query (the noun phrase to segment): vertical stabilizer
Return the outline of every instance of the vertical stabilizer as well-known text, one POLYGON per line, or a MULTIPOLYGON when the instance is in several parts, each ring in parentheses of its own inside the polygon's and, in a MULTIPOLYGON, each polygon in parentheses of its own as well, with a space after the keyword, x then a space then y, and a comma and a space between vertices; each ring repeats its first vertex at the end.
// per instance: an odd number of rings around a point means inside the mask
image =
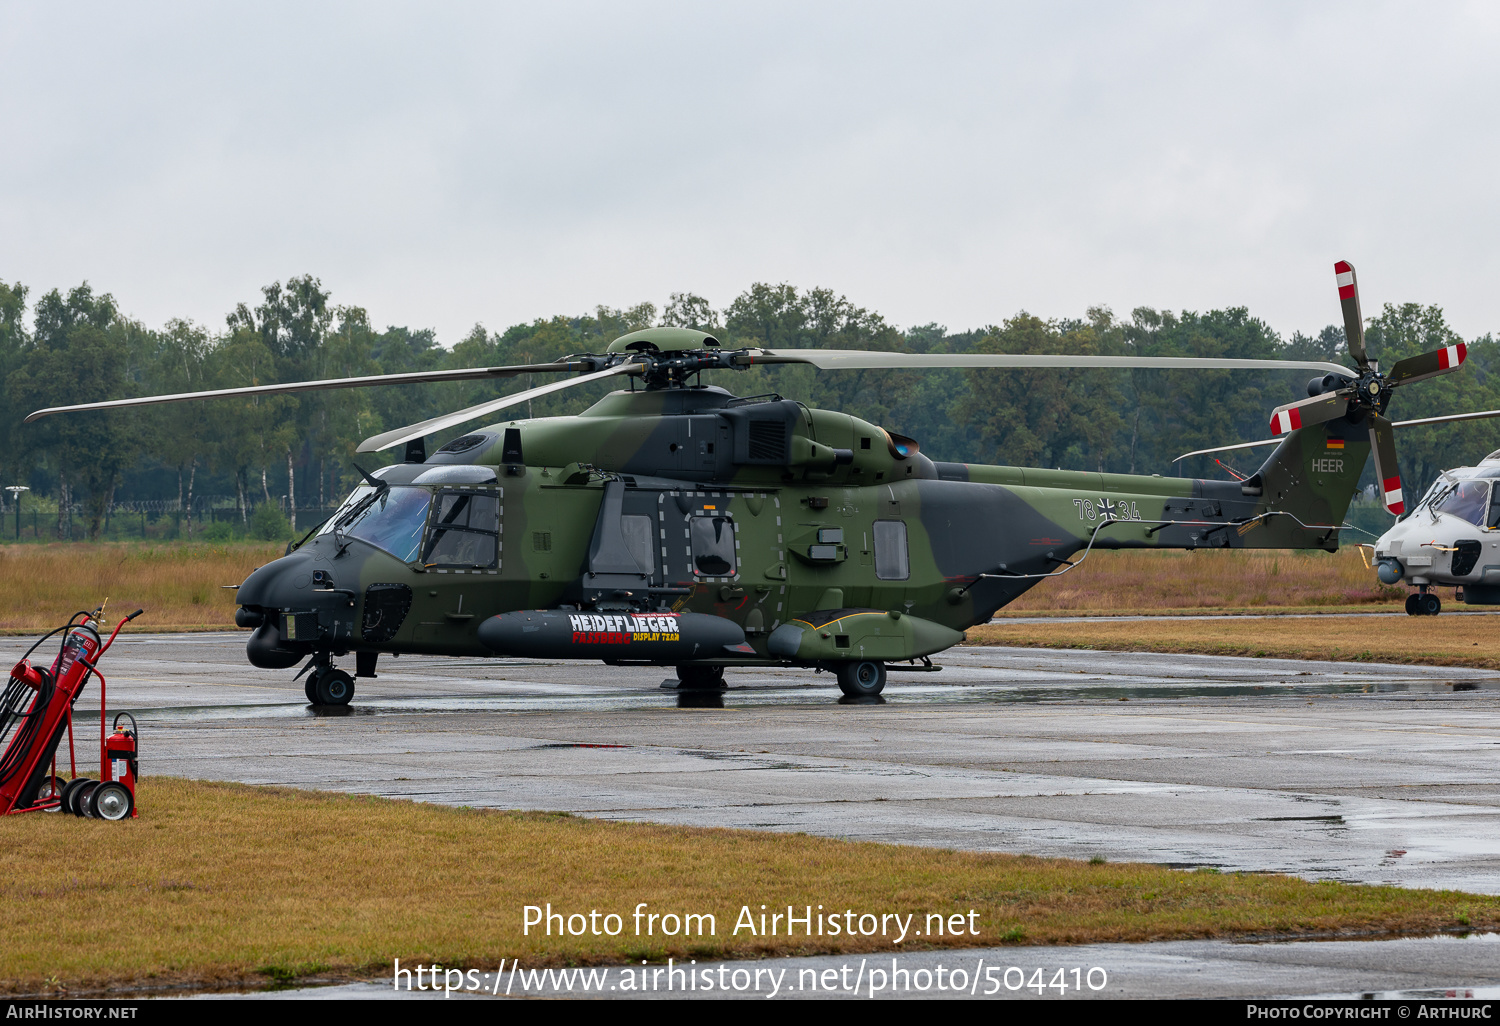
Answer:
MULTIPOLYGON (((1268 535, 1280 536, 1291 530, 1301 534, 1306 529, 1334 527, 1342 524, 1371 450, 1370 433, 1362 415, 1357 423, 1346 416, 1290 431, 1256 474, 1244 483, 1243 492, 1253 497, 1259 489, 1260 513, 1289 513, 1290 517, 1268 517, 1268 535), (1297 520, 1305 528, 1297 529, 1297 520)), ((1258 546, 1277 544, 1269 537, 1246 542, 1258 546)))

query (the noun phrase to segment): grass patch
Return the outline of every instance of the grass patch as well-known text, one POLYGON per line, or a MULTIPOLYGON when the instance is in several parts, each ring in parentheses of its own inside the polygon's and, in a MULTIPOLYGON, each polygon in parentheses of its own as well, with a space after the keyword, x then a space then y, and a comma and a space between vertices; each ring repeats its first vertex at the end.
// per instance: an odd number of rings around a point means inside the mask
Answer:
MULTIPOLYGON (((1334 553, 1268 550, 1096 552, 1079 568, 1033 589, 1000 612, 1000 616, 1249 611, 1365 610, 1402 603, 1407 589, 1381 586, 1353 548, 1334 553)), ((233 629, 234 596, 221 585, 240 583, 251 570, 283 554, 282 543, 107 543, 0 544, 0 586, 28 600, 0 610, 0 633, 31 633, 57 626, 78 609, 91 609, 108 596, 111 610, 147 609, 147 615, 131 625, 134 631, 233 629)))
POLYGON ((1336 552, 1241 549, 1180 551, 1168 550, 1097 551, 1076 569, 1057 579, 1045 581, 1006 607, 1001 614, 1034 615, 1052 613, 1142 613, 1190 610, 1226 610, 1307 609, 1311 607, 1344 607, 1361 609, 1404 602, 1408 588, 1381 586, 1373 569, 1368 569, 1358 549, 1351 546, 1336 552))
POLYGON ((0 594, 25 597, 0 607, 0 633, 33 633, 59 626, 78 610, 91 610, 107 598, 106 614, 120 616, 142 607, 147 613, 132 624, 131 630, 233 629, 234 593, 221 586, 240 583, 255 568, 283 554, 284 543, 181 543, 159 544, 119 543, 0 544, 0 594))
POLYGON ((1459 666, 1499 669, 1500 619, 1488 617, 1400 617, 1387 620, 1337 619, 1321 616, 1287 616, 1270 623, 1264 620, 1159 621, 1035 623, 1019 624, 994 623, 969 629, 969 644, 1202 654, 1323 660, 1459 666))
POLYGON ((40 814, 0 819, 0 879, 9 921, 0 944, 0 987, 13 994, 185 983, 211 987, 239 980, 287 985, 311 973, 348 976, 388 974, 392 959, 487 969, 516 956, 529 965, 615 963, 652 959, 893 950, 891 942, 869 937, 756 937, 732 931, 741 907, 820 905, 837 911, 915 913, 919 929, 928 914, 977 914, 979 936, 909 937, 904 947, 1153 940, 1166 938, 1500 928, 1500 898, 1451 892, 1315 883, 1279 876, 1179 872, 1149 865, 1058 860, 851 842, 794 835, 620 823, 158 777, 142 784, 142 820, 113 824, 40 814), (522 907, 550 902, 557 911, 620 913, 626 926, 618 937, 522 936, 522 907), (635 936, 629 915, 640 901, 656 912, 711 913, 718 919, 714 936, 635 936))

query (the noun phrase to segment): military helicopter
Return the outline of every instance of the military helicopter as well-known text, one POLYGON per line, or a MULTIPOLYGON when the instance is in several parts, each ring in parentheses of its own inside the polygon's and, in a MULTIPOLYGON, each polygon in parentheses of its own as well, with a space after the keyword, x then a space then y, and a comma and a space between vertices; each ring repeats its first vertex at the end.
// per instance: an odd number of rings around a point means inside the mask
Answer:
POLYGON ((930 667, 930 656, 964 640, 964 632, 1043 580, 1069 572, 1095 548, 1337 548, 1342 520, 1372 442, 1380 465, 1395 474, 1382 415, 1391 387, 1457 368, 1464 354, 1430 353, 1399 362, 1385 378, 1355 347, 1358 371, 1319 361, 729 349, 705 331, 657 327, 620 336, 604 351, 545 364, 382 375, 97 402, 37 411, 30 416, 240 395, 553 373, 570 377, 370 437, 360 453, 404 447, 404 461, 369 473, 332 518, 238 585, 236 624, 252 629, 246 655, 257 668, 301 669, 310 703, 348 704, 358 677, 373 677, 381 653, 592 659, 609 663, 672 666, 682 689, 722 689, 725 667, 777 665, 831 670, 845 696, 880 695, 891 664, 930 667), (1231 481, 1095 473, 934 461, 913 440, 843 412, 815 409, 777 395, 739 397, 700 376, 776 364, 802 364, 826 371, 875 368, 1015 368, 1302 369, 1330 385, 1314 398, 1275 410, 1286 436, 1253 477, 1231 481), (491 422, 427 453, 425 438, 567 388, 609 379, 632 382, 577 415, 491 422), (332 662, 353 653, 355 675, 332 662))
MULTIPOLYGON (((1431 589, 1435 585, 1455 586, 1465 604, 1500 605, 1500 506, 1500 489, 1491 494, 1493 481, 1500 478, 1500 450, 1487 456, 1474 467, 1462 467, 1443 471, 1413 509, 1380 537, 1373 546, 1373 564, 1382 583, 1395 586, 1404 578, 1418 589, 1407 596, 1405 607, 1409 615, 1437 615, 1441 610, 1441 600, 1431 589)), ((1450 419, 1476 419, 1500 416, 1500 411, 1486 411, 1450 419)))

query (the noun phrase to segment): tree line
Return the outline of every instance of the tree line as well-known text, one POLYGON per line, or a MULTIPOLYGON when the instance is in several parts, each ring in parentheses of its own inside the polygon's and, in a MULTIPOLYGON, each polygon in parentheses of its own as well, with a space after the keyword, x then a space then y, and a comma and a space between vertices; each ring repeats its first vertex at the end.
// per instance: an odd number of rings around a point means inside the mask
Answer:
MULTIPOLYGON (((1023 312, 982 328, 955 332, 935 322, 905 329, 829 290, 757 282, 721 310, 692 293, 674 293, 660 309, 653 303, 536 320, 493 332, 478 324, 448 349, 431 330, 373 325, 365 307, 337 305, 316 277, 306 275, 267 285, 256 302, 238 304, 219 329, 176 318, 155 329, 122 315, 115 299, 85 283, 65 292, 54 288, 30 304, 27 286, 0 281, 0 388, 5 389, 0 475, 56 506, 58 538, 99 538, 110 509, 121 501, 174 503, 185 535, 193 535, 204 495, 231 496, 238 521, 246 526, 256 507, 273 506, 297 526, 298 510, 327 509, 360 479, 356 463, 368 469, 391 458, 353 453, 363 437, 539 384, 541 380, 420 384, 192 402, 22 421, 25 413, 44 406, 319 378, 551 361, 574 353, 599 352, 620 334, 658 323, 712 331, 729 347, 869 349, 931 353, 1032 353, 1309 359, 1349 363, 1342 327, 1283 336, 1243 308, 1177 313, 1140 307, 1124 319, 1099 306, 1074 319, 1045 319, 1023 312)), ((1265 451, 1173 461, 1188 450, 1265 438, 1270 409, 1304 395, 1308 373, 1150 370, 819 372, 803 365, 720 372, 708 379, 742 395, 773 393, 854 414, 915 438, 936 459, 1118 472, 1220 477, 1254 471, 1265 451)), ((1469 363, 1457 373, 1398 390, 1389 415, 1395 420, 1500 407, 1500 349, 1489 335, 1469 341, 1469 363)), ((1401 471, 1410 491, 1424 488, 1445 467, 1473 463, 1500 446, 1500 422, 1484 421, 1399 432, 1401 471)), ((1383 364, 1459 341, 1437 306, 1389 304, 1367 324, 1367 348, 1383 364)), ((598 384, 539 399, 513 415, 548 416, 581 412, 607 390, 598 384)), ((429 451, 464 429, 429 438, 429 451)))

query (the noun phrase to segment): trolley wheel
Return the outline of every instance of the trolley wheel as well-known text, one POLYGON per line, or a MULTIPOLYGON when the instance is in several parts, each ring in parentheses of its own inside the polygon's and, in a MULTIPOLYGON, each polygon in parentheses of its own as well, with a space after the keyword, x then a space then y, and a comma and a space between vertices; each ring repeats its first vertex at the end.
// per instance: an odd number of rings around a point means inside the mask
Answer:
POLYGON ((847 697, 872 697, 880 694, 885 686, 887 673, 883 662, 872 660, 858 660, 839 663, 836 674, 839 687, 847 697))
POLYGON ((117 782, 112 781, 102 783, 93 788, 88 799, 88 813, 93 818, 111 821, 118 821, 130 817, 134 804, 133 797, 128 788, 117 782))
MULTIPOLYGON (((55 798, 60 799, 68 783, 56 775, 47 775, 42 781, 34 803, 38 805, 55 798)), ((61 804, 49 808, 44 811, 56 813, 62 810, 61 804)))
POLYGON ((60 811, 65 811, 76 816, 84 815, 78 804, 78 794, 83 785, 90 782, 88 778, 76 778, 67 783, 63 789, 60 811))
POLYGON ((315 698, 315 704, 340 706, 349 704, 353 696, 355 688, 353 678, 345 671, 330 667, 319 675, 313 687, 315 698))
POLYGON ((69 809, 75 816, 86 817, 91 816, 90 801, 93 791, 99 786, 99 782, 91 779, 84 779, 76 782, 80 785, 73 793, 70 799, 69 809))

